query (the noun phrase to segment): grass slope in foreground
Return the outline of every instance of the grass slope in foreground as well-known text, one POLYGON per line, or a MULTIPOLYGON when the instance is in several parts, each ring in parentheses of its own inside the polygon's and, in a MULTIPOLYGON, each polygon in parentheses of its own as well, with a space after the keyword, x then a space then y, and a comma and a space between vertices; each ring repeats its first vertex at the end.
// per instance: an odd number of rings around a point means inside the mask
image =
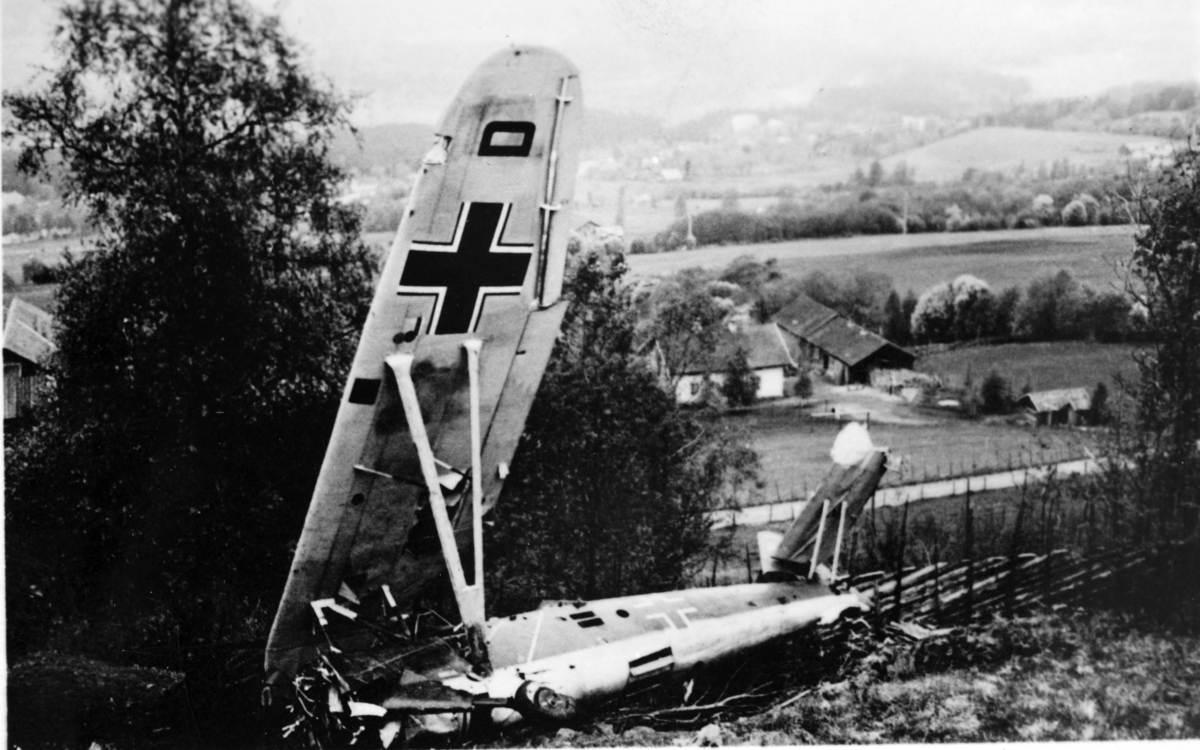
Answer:
MULTIPOLYGON (((700 729, 657 731, 600 715, 594 722, 563 730, 530 728, 500 740, 496 746, 602 747, 625 746, 769 745, 946 742, 982 742, 1183 739, 1200 737, 1200 637, 1167 635, 1142 628, 1125 616, 1076 610, 961 629, 947 637, 911 645, 889 641, 876 646, 861 642, 853 665, 815 685, 795 684, 794 702, 749 716, 716 720, 700 729)), ((776 669, 802 666, 777 658, 776 669)))

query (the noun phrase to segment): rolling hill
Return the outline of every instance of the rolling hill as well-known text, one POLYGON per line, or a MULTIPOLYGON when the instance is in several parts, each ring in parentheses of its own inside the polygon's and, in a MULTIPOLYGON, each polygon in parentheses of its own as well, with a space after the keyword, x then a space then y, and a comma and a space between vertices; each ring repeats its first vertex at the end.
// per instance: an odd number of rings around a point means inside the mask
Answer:
POLYGON ((967 169, 1010 172, 1022 165, 1031 171, 1065 158, 1074 166, 1097 167, 1123 164, 1126 157, 1120 152, 1123 145, 1153 145, 1174 143, 1167 139, 1144 136, 1127 136, 1108 133, 1030 129, 1011 127, 987 127, 968 131, 879 160, 889 174, 901 160, 915 170, 915 180, 942 182, 959 180, 967 169))

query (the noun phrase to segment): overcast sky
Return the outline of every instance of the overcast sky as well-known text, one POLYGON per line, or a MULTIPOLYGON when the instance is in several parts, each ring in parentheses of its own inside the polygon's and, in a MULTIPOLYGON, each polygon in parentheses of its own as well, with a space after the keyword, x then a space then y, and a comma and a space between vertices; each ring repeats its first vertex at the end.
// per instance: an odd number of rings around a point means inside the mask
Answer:
MULTIPOLYGON (((563 52, 581 68, 587 103, 609 110, 652 114, 675 122, 717 108, 803 104, 824 86, 853 83, 899 62, 951 64, 1024 78, 1037 98, 1096 94, 1112 86, 1144 81, 1200 80, 1200 3, 1195 0, 873 0, 869 2, 809 0, 421 0, 253 0, 256 6, 281 14, 288 29, 309 53, 313 70, 361 98, 354 119, 361 124, 408 121, 432 123, 471 69, 492 52, 513 43, 544 44, 563 52)), ((26 84, 36 64, 48 64, 57 3, 44 0, 0 0, 3 86, 8 89, 26 84)))

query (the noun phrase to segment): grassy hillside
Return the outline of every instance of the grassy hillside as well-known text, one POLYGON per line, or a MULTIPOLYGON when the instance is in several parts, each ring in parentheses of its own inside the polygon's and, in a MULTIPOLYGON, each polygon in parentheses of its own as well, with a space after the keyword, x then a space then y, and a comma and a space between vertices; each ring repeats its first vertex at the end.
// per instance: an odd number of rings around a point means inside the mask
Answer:
POLYGON ((988 127, 968 131, 924 146, 899 153, 880 161, 889 174, 898 162, 903 161, 914 170, 917 181, 945 182, 960 179, 966 169, 1010 172, 1023 164, 1027 170, 1036 171, 1040 164, 1048 166, 1056 160, 1068 159, 1073 166, 1094 167, 1123 163, 1126 159, 1118 152, 1122 145, 1130 143, 1170 143, 1164 139, 1145 136, 1129 136, 1105 133, 1039 130, 1007 127, 988 127))
POLYGON ((645 277, 668 275, 687 267, 722 268, 738 256, 749 255, 763 261, 775 257, 782 271, 798 278, 816 270, 838 273, 859 268, 888 274, 899 291, 911 289, 918 294, 929 286, 964 273, 976 275, 998 289, 1012 284, 1025 285, 1031 280, 1064 267, 1076 278, 1104 290, 1117 280, 1112 264, 1132 251, 1135 226, 1106 227, 1056 228, 988 232, 866 236, 733 246, 709 246, 697 250, 630 256, 628 260, 634 275, 645 277))
POLYGON ((712 687, 698 681, 692 712, 651 711, 631 701, 564 729, 524 726, 481 743, 480 747, 771 746, 950 742, 1000 742, 1194 739, 1200 737, 1199 638, 1167 632, 1146 619, 1111 613, 1071 609, 955 630, 947 635, 914 644, 891 638, 881 644, 864 636, 852 637, 845 651, 852 656, 838 663, 839 650, 821 651, 802 638, 724 668, 712 687), (774 691, 753 701, 747 685, 763 684, 774 677, 774 691), (737 710, 737 697, 750 707, 737 710))

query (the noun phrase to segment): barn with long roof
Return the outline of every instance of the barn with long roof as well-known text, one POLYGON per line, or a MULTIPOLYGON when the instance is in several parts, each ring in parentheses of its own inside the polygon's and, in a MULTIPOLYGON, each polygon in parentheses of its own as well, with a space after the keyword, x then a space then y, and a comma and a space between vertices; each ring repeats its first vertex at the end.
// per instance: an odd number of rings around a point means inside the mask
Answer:
POLYGON ((872 371, 882 369, 911 369, 915 362, 915 355, 805 295, 801 295, 775 314, 774 320, 803 358, 820 368, 836 384, 869 383, 872 371))

